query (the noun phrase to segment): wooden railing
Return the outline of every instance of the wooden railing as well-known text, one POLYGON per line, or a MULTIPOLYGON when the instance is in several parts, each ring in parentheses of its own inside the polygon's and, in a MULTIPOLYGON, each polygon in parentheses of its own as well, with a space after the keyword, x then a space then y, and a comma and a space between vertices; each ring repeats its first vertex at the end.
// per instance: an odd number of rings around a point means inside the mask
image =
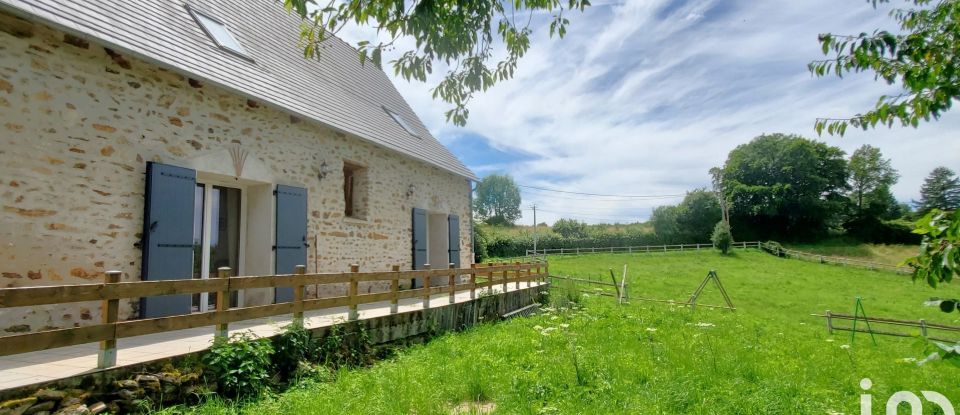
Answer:
MULTIPOLYGON (((645 253, 668 252, 698 251, 704 249, 713 249, 712 243, 700 243, 698 244, 651 245, 645 246, 603 247, 586 247, 560 248, 529 250, 525 251, 527 256, 560 255, 575 255, 605 253, 645 253)), ((731 248, 737 248, 741 249, 754 248, 759 249, 762 243, 755 241, 753 242, 734 242, 731 248)))
POLYGON ((765 243, 761 245, 761 250, 780 257, 791 258, 824 264, 854 267, 872 270, 877 270, 888 271, 900 274, 912 274, 913 270, 908 267, 874 262, 843 257, 818 254, 794 250, 777 245, 765 243))
POLYGON ((867 324, 860 327, 852 326, 848 327, 835 325, 834 320, 855 321, 863 322, 879 325, 884 325, 904 327, 919 329, 919 336, 933 340, 951 343, 955 343, 959 340, 955 338, 948 339, 930 336, 930 331, 940 331, 954 333, 960 333, 960 327, 940 324, 930 323, 923 319, 915 320, 908 320, 858 316, 832 313, 829 309, 823 314, 811 314, 811 316, 825 318, 829 335, 836 331, 857 332, 899 337, 916 337, 916 334, 889 331, 885 330, 874 330, 867 324))
POLYGON ((508 263, 474 264, 469 268, 455 268, 451 263, 447 269, 430 269, 402 271, 395 265, 392 271, 360 273, 357 265, 351 265, 351 272, 306 274, 304 266, 298 266, 294 274, 266 276, 230 276, 230 268, 219 268, 216 278, 207 279, 119 282, 120 271, 108 271, 104 283, 95 284, 0 288, 0 309, 88 301, 102 301, 102 319, 100 324, 73 328, 51 330, 0 337, 0 356, 10 355, 94 342, 101 342, 97 366, 104 368, 116 365, 116 339, 214 325, 214 336, 226 336, 229 323, 291 313, 294 320, 302 323, 304 311, 348 306, 348 320, 359 319, 358 305, 389 301, 391 314, 397 313, 399 299, 420 298, 424 309, 430 308, 430 296, 445 292, 449 293, 449 303, 454 304, 456 293, 469 290, 471 299, 476 298, 476 290, 490 290, 499 285, 506 291, 509 283, 514 283, 519 290, 522 281, 530 288, 532 281, 545 281, 548 274, 548 263, 508 263), (217 310, 166 317, 123 321, 118 320, 119 301, 123 299, 170 295, 186 295, 206 292, 217 292, 217 310), (294 301, 267 305, 236 308, 228 308, 230 293, 239 289, 294 287, 294 301), (305 299, 305 285, 348 284, 347 296, 305 299), (390 281, 390 291, 365 294, 359 294, 359 282, 390 281), (424 287, 400 291, 398 281, 417 278, 423 281, 424 287), (431 278, 447 277, 446 285, 431 285, 431 278))

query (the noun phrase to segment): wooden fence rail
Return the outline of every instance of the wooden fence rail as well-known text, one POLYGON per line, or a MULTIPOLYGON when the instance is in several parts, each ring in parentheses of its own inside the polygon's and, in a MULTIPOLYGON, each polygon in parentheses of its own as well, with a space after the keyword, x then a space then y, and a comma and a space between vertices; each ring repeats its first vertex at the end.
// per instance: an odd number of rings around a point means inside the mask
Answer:
POLYGON ((523 281, 530 287, 533 281, 546 281, 550 269, 546 262, 475 264, 468 268, 454 268, 453 264, 441 269, 402 271, 395 265, 392 271, 361 273, 357 265, 351 265, 351 272, 306 274, 304 266, 297 266, 295 274, 266 276, 230 276, 230 268, 220 268, 215 279, 119 282, 120 271, 107 271, 104 283, 75 285, 0 288, 0 308, 20 307, 90 301, 102 301, 102 324, 72 328, 51 330, 0 337, 0 356, 11 355, 100 341, 99 368, 107 368, 116 365, 116 339, 214 325, 214 336, 226 336, 229 323, 290 313, 295 321, 303 323, 303 311, 348 306, 348 320, 359 319, 358 305, 390 300, 390 314, 397 314, 399 299, 422 298, 423 309, 429 308, 430 295, 448 292, 450 303, 454 303, 457 292, 469 291, 471 299, 476 298, 476 290, 490 290, 501 284, 505 292, 509 282, 515 282, 517 289, 523 281), (119 299, 182 294, 217 292, 217 310, 158 318, 123 321, 118 320, 119 299), (294 287, 294 299, 290 302, 228 309, 230 293, 244 288, 294 287), (306 299, 304 293, 305 285, 348 284, 347 296, 306 299), (389 281, 389 291, 364 294, 359 293, 358 282, 389 281), (425 282, 423 288, 400 290, 398 281, 417 278, 425 282), (447 277, 445 286, 432 286, 429 281, 435 277, 447 277))
POLYGON ((849 258, 811 253, 784 248, 782 246, 762 244, 761 249, 766 252, 780 257, 791 258, 808 261, 843 266, 848 266, 872 270, 880 270, 894 272, 900 274, 912 274, 912 269, 908 267, 879 263, 868 261, 849 258))
POLYGON ((926 322, 924 319, 916 320, 906 320, 886 318, 868 317, 857 317, 850 315, 832 313, 829 309, 823 314, 811 314, 811 316, 818 317, 826 319, 827 329, 829 334, 833 334, 834 331, 858 332, 900 337, 915 337, 915 334, 906 333, 881 330, 870 330, 862 328, 858 328, 838 326, 834 325, 834 320, 838 320, 851 321, 855 320, 863 322, 864 321, 874 324, 916 328, 919 329, 920 336, 939 341, 954 343, 959 339, 945 339, 930 336, 930 331, 935 330, 955 333, 960 332, 960 327, 926 322))
MULTIPOLYGON (((550 255, 577 255, 603 253, 644 253, 697 251, 707 249, 712 249, 712 244, 708 243, 699 243, 697 244, 655 245, 643 246, 607 247, 581 247, 526 250, 526 257, 532 257, 550 255)), ((752 248, 759 249, 761 246, 761 242, 753 241, 755 242, 736 242, 731 246, 734 248, 745 249, 752 248)))

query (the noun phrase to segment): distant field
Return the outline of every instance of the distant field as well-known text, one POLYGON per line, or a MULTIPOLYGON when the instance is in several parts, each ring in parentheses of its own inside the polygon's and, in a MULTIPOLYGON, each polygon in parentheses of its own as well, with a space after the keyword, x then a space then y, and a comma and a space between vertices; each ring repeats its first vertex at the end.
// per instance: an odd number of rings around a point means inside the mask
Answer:
POLYGON ((783 244, 788 248, 816 254, 835 256, 858 259, 890 265, 897 265, 905 259, 917 254, 919 246, 903 245, 869 244, 839 239, 812 244, 783 244))
MULTIPOLYGON (((939 361, 920 367, 907 359, 924 356, 915 340, 879 336, 875 347, 867 334, 858 334, 854 343, 847 332, 828 336, 823 320, 808 315, 826 310, 852 314, 855 298, 860 295, 869 316, 914 319, 957 325, 960 314, 945 314, 920 304, 931 295, 960 297, 960 287, 955 284, 935 290, 895 274, 783 259, 755 251, 738 251, 727 258, 711 251, 676 253, 587 255, 551 259, 551 273, 608 280, 608 267, 620 272, 627 263, 631 295, 684 301, 711 268, 716 270, 738 309, 732 312, 635 301, 621 307, 608 297, 587 296, 578 307, 550 309, 543 315, 486 325, 459 334, 448 334, 368 368, 339 372, 336 381, 309 381, 288 392, 238 406, 215 401, 186 410, 193 413, 299 414, 304 413, 368 414, 450 414, 463 413, 538 414, 859 414, 860 379, 871 378, 874 413, 882 413, 887 398, 896 391, 937 390, 958 404, 960 369, 939 361)), ((721 304, 720 295, 710 286, 700 301, 706 304, 721 304)), ((552 295, 555 301, 563 291, 555 287, 552 295)))

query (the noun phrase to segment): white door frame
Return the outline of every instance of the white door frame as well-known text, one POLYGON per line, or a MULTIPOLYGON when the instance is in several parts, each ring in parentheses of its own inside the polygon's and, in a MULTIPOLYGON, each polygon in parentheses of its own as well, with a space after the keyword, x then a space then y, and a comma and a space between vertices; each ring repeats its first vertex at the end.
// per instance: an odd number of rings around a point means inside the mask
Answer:
MULTIPOLYGON (((201 248, 201 260, 200 279, 210 279, 210 240, 212 232, 211 218, 212 214, 212 194, 213 186, 217 186, 240 189, 240 217, 238 243, 238 268, 233 270, 233 276, 244 275, 245 269, 247 214, 247 186, 241 183, 231 182, 210 177, 204 177, 203 172, 198 172, 197 183, 204 186, 204 201, 202 217, 203 222, 201 248)), ((209 308, 209 293, 203 291, 200 296, 199 312, 206 312, 209 308)), ((238 307, 244 307, 244 290, 238 290, 238 307)))

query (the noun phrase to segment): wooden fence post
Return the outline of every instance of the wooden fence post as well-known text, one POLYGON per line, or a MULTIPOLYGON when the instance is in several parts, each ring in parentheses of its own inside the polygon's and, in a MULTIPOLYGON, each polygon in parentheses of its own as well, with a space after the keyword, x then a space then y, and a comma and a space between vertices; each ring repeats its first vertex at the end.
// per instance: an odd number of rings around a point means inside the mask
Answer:
POLYGON ((470 281, 469 280, 470 286, 470 299, 472 300, 476 298, 476 270, 478 264, 474 263, 470 265, 471 271, 469 275, 470 281))
POLYGON ((425 264, 424 267, 425 274, 423 278, 424 285, 423 290, 424 293, 422 297, 423 309, 430 309, 430 300, 431 295, 430 291, 431 283, 431 278, 430 274, 431 266, 430 264, 425 264))
MULTIPOLYGON (((391 281, 391 289, 392 295, 391 299, 390 314, 398 314, 399 284, 399 275, 394 275, 391 281)), ((400 265, 392 265, 392 271, 396 273, 400 271, 400 265)))
POLYGON ((924 319, 920 319, 919 323, 920 323, 921 332, 921 336, 926 337, 927 337, 927 327, 926 322, 924 319))
POLYGON ((826 320, 828 332, 828 334, 833 334, 832 317, 832 313, 830 310, 826 310, 825 314, 826 316, 826 320))
POLYGON ((522 273, 521 269, 522 263, 520 262, 515 262, 516 270, 514 271, 515 279, 515 289, 519 290, 520 288, 520 281, 522 277, 522 273))
MULTIPOLYGON (((357 275, 350 275, 349 291, 348 292, 349 300, 348 321, 354 321, 359 318, 358 307, 358 284, 357 275)), ((359 264, 350 264, 350 270, 351 274, 355 274, 359 273, 359 264)))
POLYGON ((451 270, 448 276, 448 280, 449 304, 455 304, 456 286, 456 273, 452 270, 456 269, 454 263, 449 263, 447 268, 451 270))
POLYGON ((303 326, 304 322, 304 306, 303 302, 305 294, 304 278, 302 277, 306 272, 306 265, 296 265, 294 273, 301 276, 296 279, 293 287, 294 291, 293 302, 294 300, 293 309, 293 322, 298 325, 303 326))
MULTIPOLYGON (((487 294, 492 294, 493 290, 494 282, 494 275, 493 271, 488 271, 487 274, 487 281, 486 283, 487 287, 487 291, 486 289, 487 294)), ((488 268, 494 266, 494 262, 488 262, 488 268)))
MULTIPOLYGON (((116 324, 118 319, 119 303, 119 299, 110 299, 102 301, 101 318, 102 324, 113 324, 111 339, 101 341, 99 346, 98 359, 98 368, 102 369, 112 367, 116 365, 117 355, 116 324)), ((106 271, 105 283, 119 283, 122 271, 106 271)))
MULTIPOLYGON (((223 318, 225 313, 229 308, 230 291, 229 290, 229 280, 231 272, 231 267, 221 267, 217 270, 218 272, 217 277, 221 279, 227 279, 228 281, 225 288, 217 292, 217 319, 219 322, 223 318)), ((228 323, 222 322, 215 325, 215 337, 228 337, 228 323)))
POLYGON ((532 263, 528 263, 531 267, 526 269, 526 288, 530 288, 532 284, 533 272, 532 263))
POLYGON ((506 267, 508 263, 504 262, 503 263, 499 264, 505 268, 502 272, 502 292, 505 293, 508 291, 509 271, 506 267))

